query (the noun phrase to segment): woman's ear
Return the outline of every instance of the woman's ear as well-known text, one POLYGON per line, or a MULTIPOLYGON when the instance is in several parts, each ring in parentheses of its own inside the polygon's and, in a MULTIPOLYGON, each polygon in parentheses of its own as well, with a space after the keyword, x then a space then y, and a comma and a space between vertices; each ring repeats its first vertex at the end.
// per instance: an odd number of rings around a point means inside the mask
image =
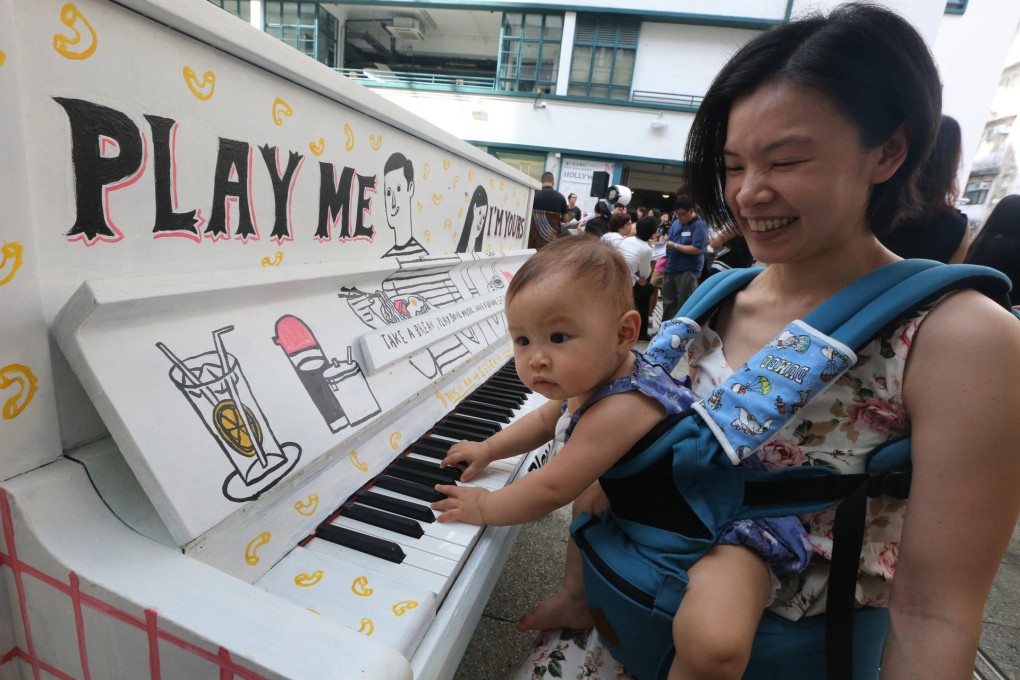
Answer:
POLYGON ((638 336, 640 332, 640 314, 635 310, 629 310, 620 317, 618 332, 618 343, 620 347, 628 351, 636 344, 638 336))
POLYGON ((903 163, 909 150, 909 141, 906 127, 906 123, 902 123, 889 138, 878 147, 879 154, 876 163, 872 169, 872 184, 880 184, 890 179, 903 163))

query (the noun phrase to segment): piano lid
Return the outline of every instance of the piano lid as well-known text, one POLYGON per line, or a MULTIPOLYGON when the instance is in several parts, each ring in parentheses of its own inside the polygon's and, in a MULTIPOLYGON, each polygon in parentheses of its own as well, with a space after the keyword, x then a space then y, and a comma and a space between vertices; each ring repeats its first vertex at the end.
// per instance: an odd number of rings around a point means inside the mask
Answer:
MULTIPOLYGON (((521 250, 506 257, 459 255, 312 266, 296 270, 252 270, 211 274, 200 279, 187 275, 92 281, 84 283, 56 318, 53 332, 143 489, 174 539, 183 546, 283 482, 297 480, 302 470, 326 454, 345 455, 362 433, 380 434, 380 423, 413 408, 416 396, 432 398, 437 386, 482 353, 507 341, 502 299, 508 279, 530 253, 521 250)), ((383 467, 386 447, 366 447, 365 469, 383 467)))

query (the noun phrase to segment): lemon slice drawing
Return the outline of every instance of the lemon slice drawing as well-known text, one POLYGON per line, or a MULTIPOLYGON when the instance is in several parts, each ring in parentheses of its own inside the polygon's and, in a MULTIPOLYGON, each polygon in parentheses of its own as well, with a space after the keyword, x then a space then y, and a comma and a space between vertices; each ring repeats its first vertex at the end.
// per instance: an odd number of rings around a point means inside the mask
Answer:
POLYGON ((242 419, 233 400, 228 399, 218 402, 214 410, 213 420, 219 434, 230 447, 242 455, 253 456, 256 452, 256 441, 260 446, 264 438, 261 427, 252 410, 248 406, 241 404, 244 416, 242 419), (249 433, 245 420, 251 425, 253 432, 249 433))

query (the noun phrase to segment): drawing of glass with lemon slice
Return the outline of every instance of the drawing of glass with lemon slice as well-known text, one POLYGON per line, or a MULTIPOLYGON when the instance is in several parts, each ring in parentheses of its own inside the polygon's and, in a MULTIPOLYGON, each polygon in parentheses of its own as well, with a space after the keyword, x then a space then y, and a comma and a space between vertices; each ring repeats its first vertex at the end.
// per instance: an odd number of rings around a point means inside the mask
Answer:
POLYGON ((253 394, 236 357, 226 351, 221 335, 233 330, 233 325, 213 331, 215 350, 184 359, 177 358, 162 342, 155 345, 171 360, 170 378, 186 397, 235 469, 223 482, 223 493, 227 498, 237 501, 253 500, 281 479, 292 469, 300 457, 301 449, 297 443, 278 441, 253 394))

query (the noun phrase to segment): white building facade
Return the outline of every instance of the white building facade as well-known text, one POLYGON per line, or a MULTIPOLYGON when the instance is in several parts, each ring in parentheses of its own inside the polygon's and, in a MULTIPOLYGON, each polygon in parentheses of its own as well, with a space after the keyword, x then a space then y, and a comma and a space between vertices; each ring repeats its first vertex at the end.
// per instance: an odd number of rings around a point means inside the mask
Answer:
MULTIPOLYGON (((557 188, 565 194, 576 192, 582 209, 590 209, 595 199, 589 196, 593 172, 608 172, 610 184, 625 184, 635 192, 631 206, 669 208, 681 179, 683 148, 693 116, 714 75, 736 49, 764 29, 811 10, 825 11, 840 3, 827 0, 635 0, 629 3, 601 0, 576 3, 553 0, 482 1, 432 0, 351 0, 342 3, 286 2, 275 0, 210 0, 449 131, 534 176, 550 169, 558 178, 557 188)), ((949 0, 888 0, 887 4, 914 23, 932 46, 945 83, 945 111, 959 120, 964 132, 963 179, 978 146, 1001 69, 1020 17, 1020 4, 1012 0, 949 0)))

